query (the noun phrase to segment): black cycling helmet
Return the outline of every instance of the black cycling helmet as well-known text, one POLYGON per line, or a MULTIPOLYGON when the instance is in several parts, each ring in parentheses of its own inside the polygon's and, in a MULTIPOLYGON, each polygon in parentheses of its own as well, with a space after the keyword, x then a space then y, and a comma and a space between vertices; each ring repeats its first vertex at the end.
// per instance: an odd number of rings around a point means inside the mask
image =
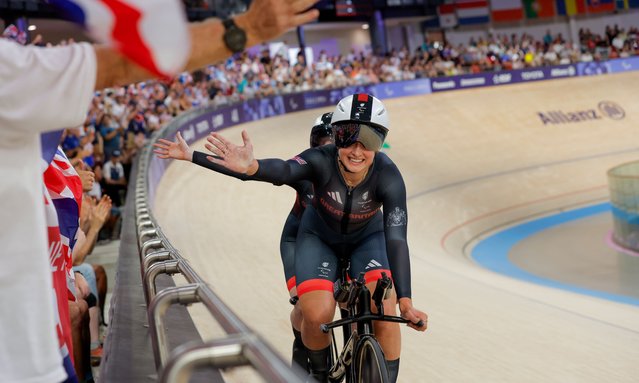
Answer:
POLYGON ((333 112, 328 112, 330 113, 325 113, 316 119, 315 123, 311 131, 310 138, 310 147, 315 147, 319 146, 324 138, 330 137, 331 141, 333 140, 333 129, 331 123, 333 112))

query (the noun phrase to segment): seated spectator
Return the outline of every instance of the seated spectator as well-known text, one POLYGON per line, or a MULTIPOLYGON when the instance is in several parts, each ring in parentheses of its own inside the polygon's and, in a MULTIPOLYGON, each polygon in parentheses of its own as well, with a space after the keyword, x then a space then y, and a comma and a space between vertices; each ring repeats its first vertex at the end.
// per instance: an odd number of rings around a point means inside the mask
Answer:
MULTIPOLYGON (((111 202, 108 196, 104 196, 97 205, 90 197, 84 197, 80 213, 80 227, 78 231, 78 238, 73 250, 73 270, 83 276, 87 283, 90 291, 86 298, 89 308, 90 359, 93 366, 99 364, 102 356, 102 348, 99 336, 99 327, 103 313, 103 303, 100 299, 106 297, 106 274, 102 265, 92 265, 86 262, 86 257, 92 252, 98 238, 98 234, 107 220, 111 210, 111 202), (98 283, 98 274, 102 280, 98 283), (101 292, 99 287, 103 288, 101 292)), ((83 185, 85 191, 89 185, 83 185)))
POLYGON ((122 206, 123 199, 125 195, 127 183, 123 166, 121 162, 121 154, 120 150, 114 150, 111 154, 109 160, 105 163, 103 168, 104 186, 105 193, 110 197, 116 207, 122 206))

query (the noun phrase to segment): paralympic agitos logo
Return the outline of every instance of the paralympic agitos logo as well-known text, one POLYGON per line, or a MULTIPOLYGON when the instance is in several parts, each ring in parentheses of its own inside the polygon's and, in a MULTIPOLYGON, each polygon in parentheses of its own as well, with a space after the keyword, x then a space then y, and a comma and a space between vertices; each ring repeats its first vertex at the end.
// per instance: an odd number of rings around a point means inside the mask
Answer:
POLYGON ((618 104, 611 101, 600 101, 596 108, 565 112, 567 111, 558 110, 536 113, 544 125, 551 124, 558 124, 575 123, 603 119, 604 117, 614 120, 620 120, 625 118, 625 110, 618 104))

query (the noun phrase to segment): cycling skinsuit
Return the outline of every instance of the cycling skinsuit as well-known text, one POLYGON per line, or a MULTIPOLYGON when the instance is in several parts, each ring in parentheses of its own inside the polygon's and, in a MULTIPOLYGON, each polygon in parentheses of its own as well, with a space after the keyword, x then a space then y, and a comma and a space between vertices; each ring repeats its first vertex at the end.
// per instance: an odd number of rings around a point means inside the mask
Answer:
POLYGON ((378 280, 383 271, 393 276, 398 298, 411 297, 410 263, 407 242, 407 224, 406 191, 402 176, 392 161, 383 153, 377 151, 372 165, 366 177, 357 187, 350 189, 344 181, 339 171, 337 149, 333 144, 320 147, 309 149, 290 160, 271 159, 259 160, 258 172, 250 178, 281 185, 306 180, 313 182, 315 193, 314 201, 304 211, 298 232, 295 255, 295 273, 297 280, 297 292, 299 296, 309 291, 322 290, 333 291, 333 284, 338 276, 339 258, 351 256, 350 278, 356 277, 364 271, 367 282, 378 280))
MULTIPOLYGON (((307 181, 298 181, 287 185, 296 190, 296 197, 295 202, 286 220, 282 233, 280 241, 280 253, 282 260, 287 287, 290 293, 292 288, 296 286, 295 269, 295 246, 300 220, 305 208, 309 205, 313 198, 313 187, 311 182, 307 181)), ((195 151, 192 160, 193 163, 220 173, 231 176, 244 181, 253 179, 254 178, 243 174, 232 172, 227 169, 208 160, 206 157, 212 155, 195 151)))

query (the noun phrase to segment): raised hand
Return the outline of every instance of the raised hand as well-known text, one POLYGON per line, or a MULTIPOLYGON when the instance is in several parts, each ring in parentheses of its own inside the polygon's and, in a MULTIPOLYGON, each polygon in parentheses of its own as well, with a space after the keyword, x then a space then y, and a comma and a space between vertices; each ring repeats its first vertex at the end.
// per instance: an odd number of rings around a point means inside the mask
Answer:
POLYGON ((243 146, 236 145, 226 139, 218 133, 211 133, 207 138, 208 143, 204 144, 207 149, 218 157, 208 156, 207 159, 212 162, 225 167, 233 172, 252 175, 258 170, 258 164, 253 155, 253 147, 250 139, 246 131, 242 131, 243 146))
POLYGON ((270 40, 280 35, 290 29, 314 20, 320 15, 318 9, 309 9, 319 0, 253 0, 245 13, 239 15, 234 18, 238 26, 245 30, 247 34, 247 46, 270 40))
POLYGON ((176 138, 175 142, 170 141, 165 139, 159 139, 154 145, 155 149, 153 151, 159 158, 164 159, 170 158, 179 160, 192 161, 193 152, 188 145, 179 132, 176 134, 176 138))
POLYGON ((95 208, 92 210, 90 218, 91 226, 96 226, 94 227, 100 228, 103 226, 107 219, 110 215, 112 204, 111 199, 106 195, 102 197, 102 198, 95 208))

